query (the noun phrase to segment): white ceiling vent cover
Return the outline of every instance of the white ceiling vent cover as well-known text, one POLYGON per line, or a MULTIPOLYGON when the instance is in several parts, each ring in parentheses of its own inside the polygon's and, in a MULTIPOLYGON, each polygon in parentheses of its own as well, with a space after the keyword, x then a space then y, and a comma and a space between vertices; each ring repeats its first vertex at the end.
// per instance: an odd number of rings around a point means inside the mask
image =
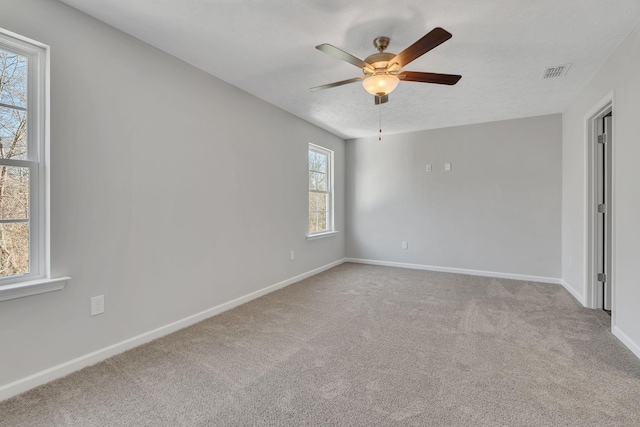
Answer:
POLYGON ((571 65, 572 64, 562 64, 564 65, 560 65, 549 67, 545 70, 541 78, 542 79, 547 79, 560 77, 566 75, 567 72, 571 65))

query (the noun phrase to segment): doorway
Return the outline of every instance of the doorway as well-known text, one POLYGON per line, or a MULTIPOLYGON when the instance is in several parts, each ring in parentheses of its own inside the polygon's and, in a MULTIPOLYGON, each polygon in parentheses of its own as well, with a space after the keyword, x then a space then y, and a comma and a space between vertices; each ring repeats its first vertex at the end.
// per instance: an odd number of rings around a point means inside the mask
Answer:
POLYGON ((587 276, 589 307, 601 309, 611 314, 613 303, 612 240, 613 218, 613 155, 612 157, 614 140, 612 103, 610 100, 592 116, 587 123, 589 135, 588 140, 588 158, 587 167, 589 189, 587 199, 588 235, 588 267, 587 276))

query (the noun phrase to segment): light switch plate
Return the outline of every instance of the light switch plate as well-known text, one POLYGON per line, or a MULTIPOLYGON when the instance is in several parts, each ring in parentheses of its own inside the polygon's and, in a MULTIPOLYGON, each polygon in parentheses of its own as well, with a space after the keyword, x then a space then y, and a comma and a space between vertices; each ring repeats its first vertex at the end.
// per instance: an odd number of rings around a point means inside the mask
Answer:
POLYGON ((451 171, 451 163, 445 163, 444 170, 447 171, 451 171))
POLYGON ((427 164, 426 167, 426 172, 431 172, 432 170, 432 166, 431 164, 427 164))

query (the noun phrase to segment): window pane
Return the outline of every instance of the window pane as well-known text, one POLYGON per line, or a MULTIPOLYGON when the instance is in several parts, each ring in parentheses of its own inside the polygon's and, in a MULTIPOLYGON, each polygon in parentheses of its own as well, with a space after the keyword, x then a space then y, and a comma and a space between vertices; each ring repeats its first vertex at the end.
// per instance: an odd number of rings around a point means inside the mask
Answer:
POLYGON ((26 108, 27 104, 27 58, 4 50, 0 49, 0 102, 6 104, 26 108))
POLYGON ((27 159, 27 145, 26 112, 10 108, 0 107, 0 158, 9 159, 19 159, 23 160, 27 159))
POLYGON ((327 212, 327 203, 328 195, 326 194, 316 194, 317 198, 317 211, 327 212))
POLYGON ((312 151, 309 151, 309 170, 315 170, 316 157, 316 153, 312 151))
POLYGON ((318 213, 318 223, 317 228, 318 226, 318 231, 326 231, 327 229, 327 216, 326 212, 321 212, 323 213, 318 213))
POLYGON ((318 214, 316 213, 310 213, 309 216, 309 232, 312 233, 317 231, 318 230, 317 226, 317 222, 318 214))
POLYGON ((322 210, 322 200, 323 194, 314 193, 314 207, 313 211, 316 212, 322 210))
POLYGON ((313 176, 314 175, 313 179, 315 184, 315 189, 319 190, 320 191, 327 191, 327 178, 326 174, 319 172, 312 172, 313 176))
POLYGON ((29 219, 29 168, 25 167, 16 167, 2 166, 0 169, 0 219, 29 219))
POLYGON ((316 172, 309 171, 310 181, 310 190, 318 190, 318 176, 316 172))
POLYGON ((4 277, 29 273, 29 223, 24 223, 8 223, 0 224, 0 277, 4 277))
POLYGON ((309 195, 309 212, 314 212, 318 210, 317 207, 317 193, 314 193, 310 192, 309 195))
POLYGON ((327 210, 327 203, 328 195, 321 193, 309 193, 309 212, 318 212, 327 210))
POLYGON ((317 188, 315 176, 315 172, 309 171, 309 190, 316 190, 317 188))
POLYGON ((316 169, 315 167, 315 171, 327 173, 327 156, 325 155, 317 154, 316 169))
POLYGON ((327 199, 330 197, 324 193, 309 193, 309 212, 327 212, 327 199))

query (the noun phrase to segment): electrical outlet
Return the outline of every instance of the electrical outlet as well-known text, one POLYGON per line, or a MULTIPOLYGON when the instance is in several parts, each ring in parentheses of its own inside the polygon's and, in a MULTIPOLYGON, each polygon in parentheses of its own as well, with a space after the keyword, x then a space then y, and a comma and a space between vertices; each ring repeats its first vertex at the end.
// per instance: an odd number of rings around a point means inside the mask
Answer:
POLYGON ((407 250, 408 248, 408 242, 406 241, 402 241, 402 248, 403 250, 407 250))
POLYGON ((426 172, 431 172, 432 170, 432 166, 431 164, 427 164, 426 167, 426 172))
POLYGON ((444 170, 448 172, 449 171, 451 171, 451 163, 445 163, 444 168, 444 170))
POLYGON ((291 250, 290 253, 290 260, 294 260, 295 258, 295 254, 294 250, 291 250))
POLYGON ((104 313, 104 295, 99 295, 101 296, 96 296, 91 298, 91 315, 94 316, 99 314, 104 313))

